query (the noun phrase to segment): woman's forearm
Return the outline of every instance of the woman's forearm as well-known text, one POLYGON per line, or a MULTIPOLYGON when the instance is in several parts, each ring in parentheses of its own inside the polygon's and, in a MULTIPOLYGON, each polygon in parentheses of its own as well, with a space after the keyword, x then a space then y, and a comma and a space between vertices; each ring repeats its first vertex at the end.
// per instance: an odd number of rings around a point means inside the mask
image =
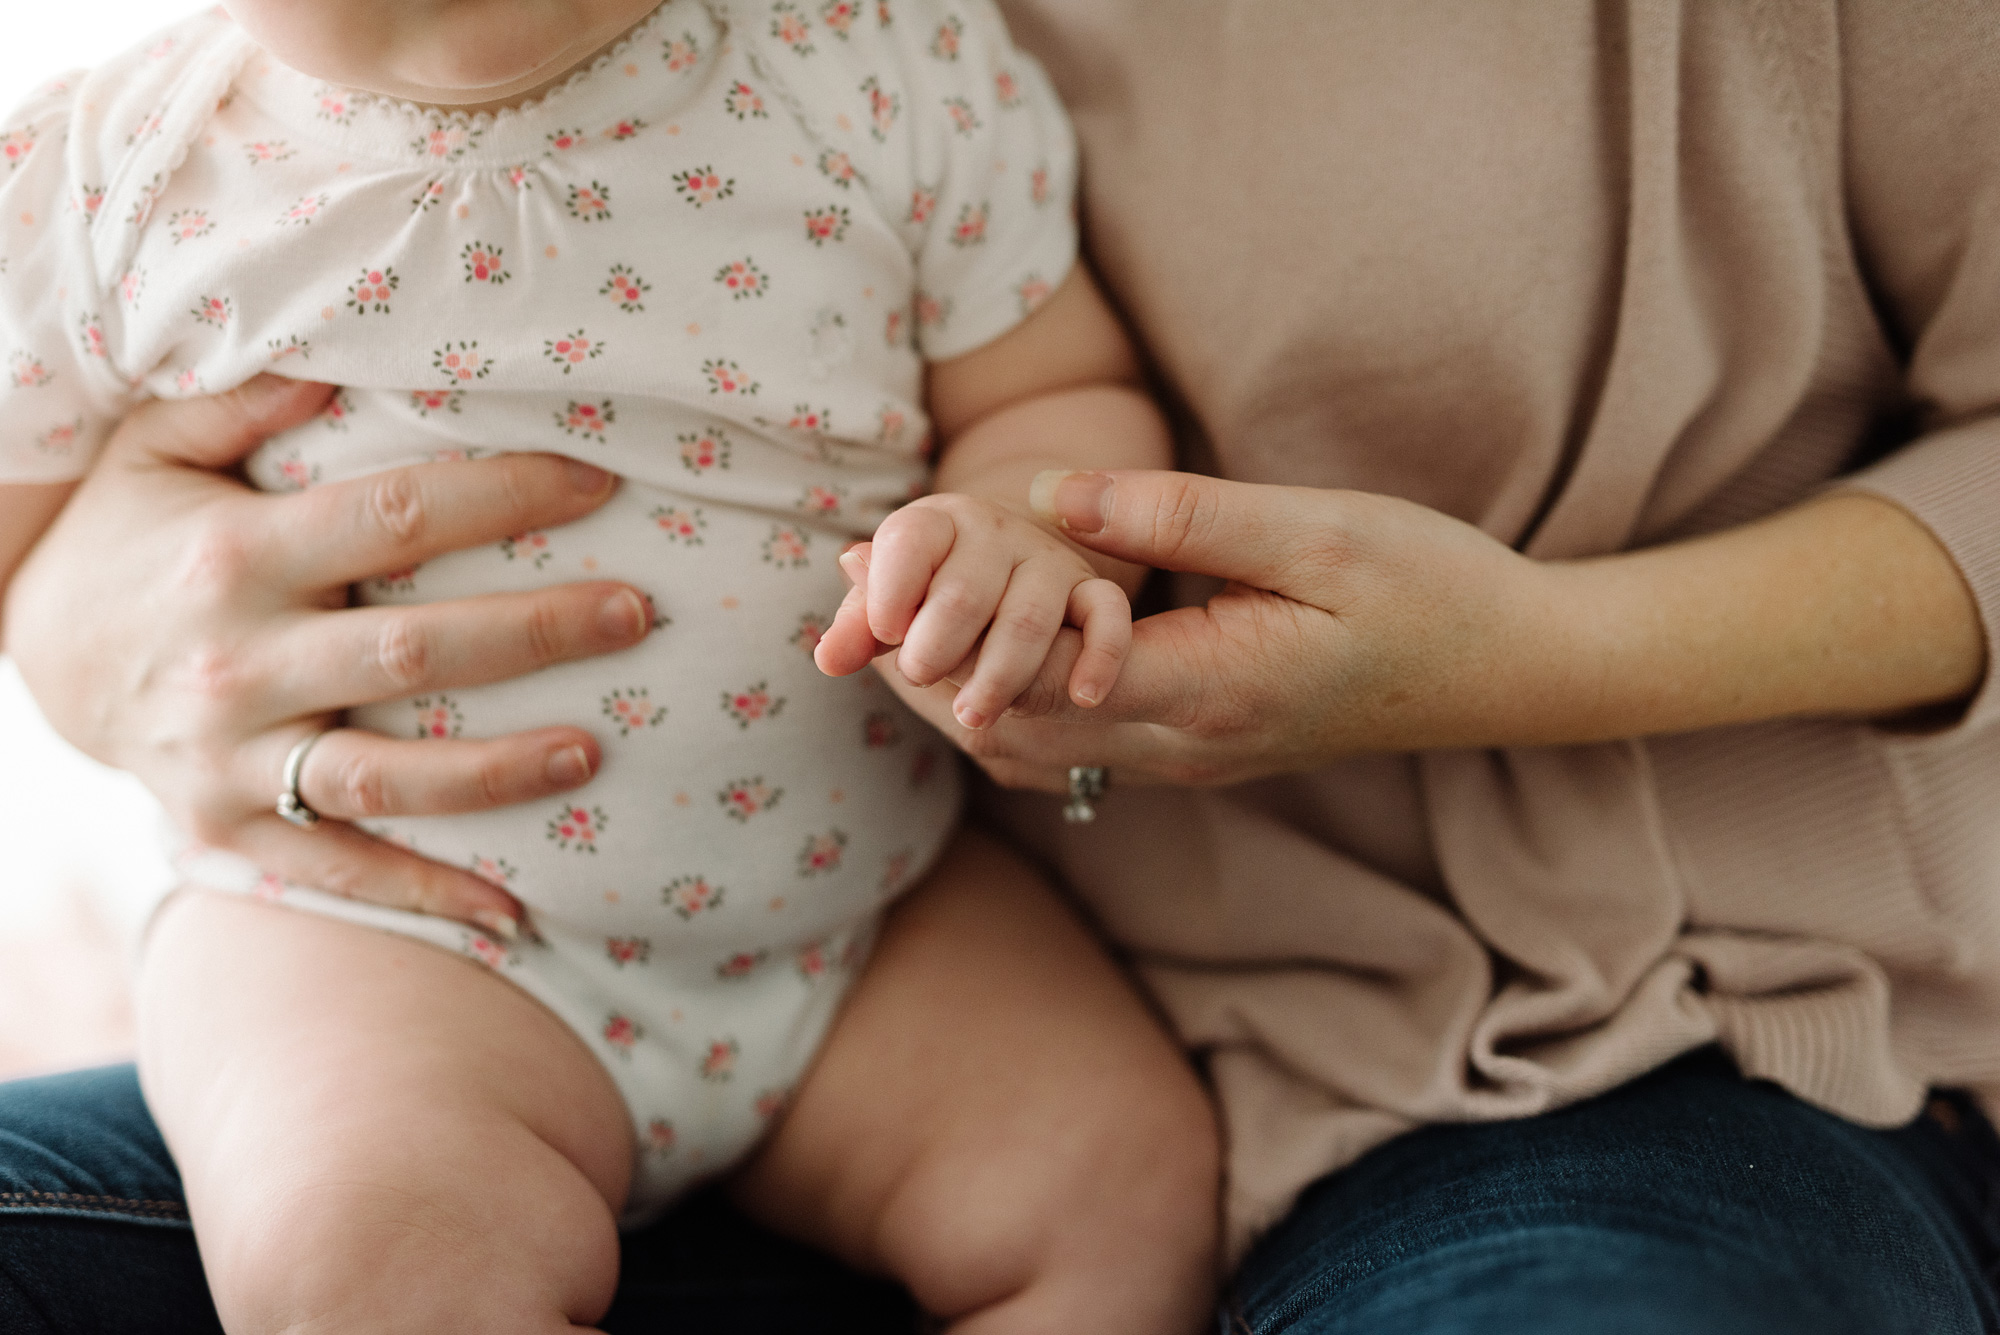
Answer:
POLYGON ((6 592, 15 571, 52 522, 76 487, 74 483, 48 484, 0 484, 0 602, 4 602, 6 592))
POLYGON ((1557 743, 1664 733, 1793 716, 1887 719, 1918 708, 1963 702, 1977 687, 1987 666, 1984 637, 1977 605, 1952 560, 1929 531, 1898 506, 1871 496, 1851 492, 1816 500, 1716 535, 1651 549, 1542 567, 1553 626, 1537 692, 1557 743))

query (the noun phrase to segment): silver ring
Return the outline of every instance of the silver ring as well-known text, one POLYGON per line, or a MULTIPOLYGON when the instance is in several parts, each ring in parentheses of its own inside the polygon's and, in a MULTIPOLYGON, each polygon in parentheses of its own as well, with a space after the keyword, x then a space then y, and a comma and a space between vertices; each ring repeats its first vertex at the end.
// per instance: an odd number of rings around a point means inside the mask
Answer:
POLYGON ((1108 769, 1101 766, 1073 766, 1068 769, 1068 802, 1063 811, 1064 819, 1071 823, 1089 823, 1097 817, 1093 801, 1103 796, 1109 787, 1108 769))
POLYGON ((304 763, 309 752, 331 729, 322 729, 307 736, 293 746, 286 757, 283 769, 283 788, 276 801, 276 814, 298 828, 309 830, 314 829, 323 817, 303 800, 299 790, 299 783, 304 763))

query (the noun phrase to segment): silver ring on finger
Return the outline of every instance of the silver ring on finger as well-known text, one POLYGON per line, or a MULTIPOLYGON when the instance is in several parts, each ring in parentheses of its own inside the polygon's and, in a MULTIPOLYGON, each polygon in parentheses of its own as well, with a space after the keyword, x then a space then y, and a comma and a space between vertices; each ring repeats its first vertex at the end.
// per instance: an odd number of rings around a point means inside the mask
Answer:
POLYGON ((1100 766, 1071 766, 1068 771, 1068 801, 1063 810, 1064 819, 1069 823, 1084 824, 1095 820, 1096 812, 1093 802, 1104 795, 1109 785, 1108 768, 1100 766))
POLYGON ((276 802, 276 814, 296 827, 306 830, 316 829, 322 819, 321 815, 307 804, 301 795, 299 785, 304 763, 311 750, 331 729, 320 729, 302 739, 291 748, 284 762, 282 782, 283 786, 276 802))

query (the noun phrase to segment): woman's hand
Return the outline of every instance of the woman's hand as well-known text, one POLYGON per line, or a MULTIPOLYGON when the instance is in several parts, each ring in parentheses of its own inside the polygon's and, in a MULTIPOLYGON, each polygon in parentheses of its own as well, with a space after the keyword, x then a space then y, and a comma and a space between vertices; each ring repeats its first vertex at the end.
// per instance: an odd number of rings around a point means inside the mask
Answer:
POLYGON ((888 653, 877 664, 900 694, 1005 785, 1063 791, 1069 765, 1109 765, 1122 783, 1221 784, 1315 768, 1352 751, 1573 744, 1795 715, 1875 717, 1962 698, 1979 684, 1985 649, 1978 612, 1948 553, 1903 510, 1866 494, 1832 495, 1724 533, 1660 547, 1572 562, 1535 562, 1466 524, 1411 502, 1355 492, 1254 485, 1167 472, 1045 474, 1035 481, 1034 508, 1080 543, 1115 558, 1229 581, 1209 602, 1137 621, 1124 670, 1111 694, 1093 710, 1076 707, 1062 689, 1080 646, 1067 630, 1035 682, 996 727, 976 733, 956 726, 948 702, 977 656, 926 691, 903 681, 888 653))
POLYGON ((514 677, 547 664, 627 648, 648 632, 646 602, 627 586, 600 582, 412 607, 347 608, 348 584, 532 528, 555 527, 596 509, 616 485, 606 472, 539 454, 409 468, 284 496, 259 495, 223 474, 268 436, 309 419, 326 402, 328 387, 265 377, 219 398, 145 405, 132 414, 7 590, 2 637, 54 729, 93 758, 139 775, 184 830, 291 880, 372 901, 510 930, 520 907, 498 887, 370 838, 342 821, 466 811, 530 800, 584 784, 600 763, 598 744, 579 728, 550 728, 480 742, 401 741, 341 728, 313 748, 300 783, 305 802, 330 819, 307 833, 273 814, 286 751, 352 705, 514 677))

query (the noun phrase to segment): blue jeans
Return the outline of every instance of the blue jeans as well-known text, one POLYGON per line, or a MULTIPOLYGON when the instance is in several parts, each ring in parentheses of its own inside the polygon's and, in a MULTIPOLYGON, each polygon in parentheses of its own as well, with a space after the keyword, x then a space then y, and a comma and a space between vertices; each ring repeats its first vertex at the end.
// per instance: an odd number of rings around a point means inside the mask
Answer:
MULTIPOLYGON (((1921 1335, 2000 1334, 1991 1278, 2000 1259, 2000 1141, 1966 1099, 1945 1095, 1911 1128, 1868 1132, 1815 1111, 1769 1086, 1742 1081, 1724 1059, 1709 1052, 1686 1058, 1600 1099, 1526 1122, 1432 1128, 1395 1141, 1315 1186, 1246 1260, 1219 1328, 1234 1335, 1528 1335, 1921 1335)), ((127 1067, 0 1085, 0 1331, 8 1335, 212 1335, 217 1332, 173 1168, 127 1067)), ((720 1335, 914 1333, 920 1318, 895 1286, 861 1276, 750 1224, 709 1193, 625 1241, 624 1273, 606 1331, 720 1335)))

